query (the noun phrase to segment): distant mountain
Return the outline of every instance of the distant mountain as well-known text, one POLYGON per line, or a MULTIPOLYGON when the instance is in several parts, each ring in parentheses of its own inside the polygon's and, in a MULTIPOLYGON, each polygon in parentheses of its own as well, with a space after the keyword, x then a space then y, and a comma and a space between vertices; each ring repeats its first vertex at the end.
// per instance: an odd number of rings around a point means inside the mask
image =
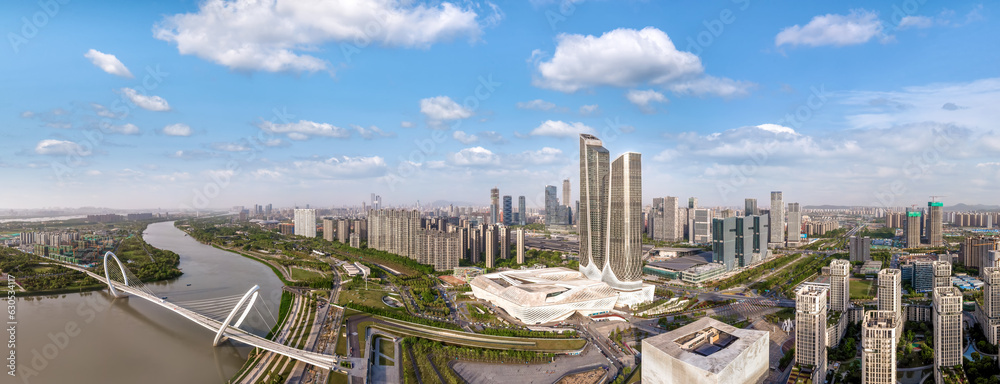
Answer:
POLYGON ((1000 205, 996 205, 974 204, 969 205, 962 203, 954 205, 945 205, 944 210, 949 212, 978 211, 996 211, 1000 210, 1000 205))
POLYGON ((423 207, 428 208, 437 208, 435 207, 446 208, 452 205, 458 207, 479 206, 482 204, 477 204, 466 202, 456 201, 438 200, 433 202, 423 207))

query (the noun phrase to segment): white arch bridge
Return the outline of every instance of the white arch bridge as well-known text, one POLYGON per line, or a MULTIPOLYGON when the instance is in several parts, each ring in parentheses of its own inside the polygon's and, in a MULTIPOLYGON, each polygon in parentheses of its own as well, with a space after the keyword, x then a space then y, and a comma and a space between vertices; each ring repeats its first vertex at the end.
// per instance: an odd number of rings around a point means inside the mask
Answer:
POLYGON ((127 269, 112 252, 107 252, 104 256, 105 277, 78 266, 60 263, 60 265, 83 272, 100 281, 106 281, 112 294, 116 297, 130 295, 146 300, 180 315, 210 330, 216 334, 212 345, 217 345, 227 338, 316 366, 325 369, 339 369, 337 356, 318 353, 291 347, 253 334, 238 328, 244 322, 251 310, 255 309, 253 305, 257 298, 259 286, 254 286, 244 294, 225 298, 179 303, 174 303, 158 297, 127 269), (218 311, 221 302, 230 302, 236 299, 236 305, 230 310, 222 308, 227 314, 223 322, 209 316, 195 311, 218 311), (109 267, 109 256, 117 263, 118 268, 109 267), (235 324, 230 325, 240 309, 244 309, 235 324))

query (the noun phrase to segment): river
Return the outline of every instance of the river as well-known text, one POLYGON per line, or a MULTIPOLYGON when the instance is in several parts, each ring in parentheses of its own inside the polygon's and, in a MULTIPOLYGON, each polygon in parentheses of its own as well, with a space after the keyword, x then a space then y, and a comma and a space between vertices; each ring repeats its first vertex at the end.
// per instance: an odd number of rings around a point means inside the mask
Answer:
MULTIPOLYGON (((213 333, 176 314, 147 301, 134 298, 114 298, 106 290, 88 293, 19 298, 17 304, 17 364, 19 373, 15 381, 6 375, 5 382, 44 383, 224 383, 241 368, 252 347, 225 342, 218 347, 212 347, 213 333)), ((150 224, 142 236, 151 246, 179 253, 183 276, 175 280, 149 285, 156 294, 174 302, 209 299, 243 294, 255 284, 260 285, 261 298, 267 305, 256 304, 260 316, 253 311, 241 328, 263 335, 277 316, 282 284, 269 267, 256 261, 202 244, 175 228, 172 221, 150 224)))

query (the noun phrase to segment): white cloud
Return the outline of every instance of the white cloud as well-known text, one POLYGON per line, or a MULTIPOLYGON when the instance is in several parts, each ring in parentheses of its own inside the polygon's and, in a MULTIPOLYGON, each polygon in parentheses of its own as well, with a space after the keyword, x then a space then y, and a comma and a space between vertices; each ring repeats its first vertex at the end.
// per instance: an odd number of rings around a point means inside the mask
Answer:
POLYGON ((149 96, 138 93, 137 91, 131 88, 122 88, 121 90, 122 94, 128 98, 132 103, 141 108, 152 111, 166 111, 170 110, 170 106, 166 100, 158 96, 149 96))
MULTIPOLYGON (((359 44, 370 42, 389 47, 428 48, 434 43, 463 38, 476 42, 482 31, 475 11, 447 2, 432 4, 416 3, 406 0, 325 1, 321 0, 287 1, 266 0, 246 1, 207 0, 201 3, 197 12, 168 16, 154 26, 154 38, 175 43, 180 54, 190 54, 236 70, 257 70, 273 72, 311 72, 327 70, 332 66, 324 60, 304 53, 316 51, 325 43, 342 42, 345 48, 359 49, 359 44)), ((491 7, 492 13, 484 23, 497 22, 504 17, 497 7, 491 7)))
POLYGON ((134 78, 133 74, 128 69, 115 55, 103 53, 94 49, 90 49, 83 57, 90 59, 91 63, 107 73, 127 78, 134 78))
POLYGON ((214 150, 222 151, 227 152, 246 152, 252 149, 242 144, 235 143, 219 142, 211 145, 214 150))
POLYGON ((569 137, 575 137, 582 133, 595 134, 596 130, 579 122, 568 123, 561 121, 548 120, 537 127, 530 132, 531 136, 569 137))
POLYGON ((139 129, 136 125, 129 123, 121 125, 107 125, 103 130, 108 133, 111 133, 127 135, 136 135, 140 133, 139 129))
POLYGON ((88 176, 98 176, 102 175, 102 172, 98 170, 89 170, 84 173, 88 176))
POLYGON ((294 123, 277 124, 270 121, 262 121, 258 124, 258 128, 271 133, 280 134, 286 134, 289 139, 296 140, 306 140, 313 137, 349 138, 351 134, 350 130, 332 125, 327 123, 319 123, 305 120, 301 120, 294 123))
POLYGON ((531 110, 548 111, 556 108, 556 105, 553 103, 545 101, 541 99, 537 99, 532 101, 524 102, 520 102, 516 103, 516 107, 519 109, 531 110))
MULTIPOLYGON (((729 79, 700 80, 706 76, 700 59, 692 53, 679 51, 666 33, 656 28, 648 27, 641 30, 627 29, 616 29, 597 37, 591 35, 561 34, 557 37, 557 45, 554 55, 547 61, 539 61, 537 65, 537 75, 533 82, 535 86, 571 93, 583 89, 601 86, 632 87, 643 85, 656 85, 668 88, 682 84, 688 84, 679 87, 687 93, 698 94, 712 94, 722 96, 738 96, 746 93, 751 83, 734 81, 729 79), (743 89, 733 91, 729 87, 743 87, 743 89), (729 86, 720 87, 720 83, 729 86)), ((543 56, 537 50, 532 56, 543 56)))
POLYGON ((186 172, 174 172, 170 174, 155 175, 151 178, 158 181, 167 182, 174 182, 186 180, 190 179, 191 175, 186 172))
POLYGON ((495 165, 500 164, 500 157, 489 150, 478 146, 463 149, 456 153, 450 154, 449 159, 453 165, 462 166, 472 166, 495 165))
POLYGON ((97 115, 101 117, 112 118, 122 118, 119 115, 109 110, 105 106, 96 103, 92 103, 91 105, 97 115))
POLYGON ((546 147, 535 151, 525 151, 517 156, 521 164, 540 165, 546 165, 563 163, 567 161, 567 159, 562 150, 555 148, 546 147))
POLYGON ((901 30, 911 28, 928 28, 934 25, 934 21, 931 17, 923 16, 904 16, 900 21, 897 28, 901 30))
POLYGON ((44 126, 51 128, 62 129, 68 129, 72 128, 72 124, 67 122, 47 122, 49 123, 44 123, 44 126))
POLYGON ((579 110, 580 114, 585 115, 589 115, 593 114, 599 110, 599 105, 595 104, 591 105, 584 105, 579 108, 579 110))
POLYGON ((371 140, 378 137, 394 137, 397 135, 393 132, 385 132, 376 126, 364 127, 356 125, 351 125, 359 134, 363 138, 367 140, 371 140))
POLYGON ((637 90, 633 89, 628 91, 626 95, 627 100, 641 109, 643 113, 653 113, 657 110, 650 104, 655 103, 667 103, 669 100, 661 93, 654 90, 637 90))
POLYGON ((128 168, 126 168, 116 173, 116 176, 126 179, 138 179, 144 177, 145 173, 141 171, 135 170, 128 168))
POLYGON ((46 139, 48 140, 42 140, 35 146, 35 153, 42 155, 72 155, 87 156, 91 154, 91 150, 85 150, 83 147, 76 143, 71 141, 46 139))
POLYGON ((292 165, 292 171, 300 175, 324 179, 361 179, 381 176, 385 174, 387 170, 387 166, 383 158, 378 156, 368 157, 361 156, 357 157, 341 156, 343 157, 334 157, 323 160, 313 160, 295 161, 292 165))
POLYGON ((437 96, 435 97, 427 98, 420 100, 420 110, 426 117, 430 126, 437 129, 446 128, 445 123, 451 121, 469 118, 473 115, 473 111, 457 103, 448 96, 437 96))
POLYGON ((466 145, 474 143, 478 141, 478 137, 473 134, 468 134, 463 131, 457 130, 453 132, 452 137, 456 140, 466 145))
POLYGON ((798 135, 794 129, 776 124, 764 123, 766 124, 757 125, 756 128, 773 133, 778 134, 785 134, 798 135))
POLYGON ((813 47, 826 45, 841 46, 863 44, 877 37, 887 42, 888 37, 883 34, 883 26, 876 12, 861 10, 853 10, 847 15, 829 14, 817 16, 804 26, 796 25, 784 29, 775 36, 775 46, 789 45, 794 46, 804 45, 813 47))
POLYGON ((192 129, 187 124, 179 123, 168 125, 163 128, 162 133, 169 136, 190 136, 192 133, 192 129))
POLYGON ((399 125, 403 128, 411 128, 415 126, 415 125, 413 122, 409 121, 402 121, 399 125))
POLYGON ((35 116, 35 113, 31 111, 26 111, 28 110, 24 111, 20 114, 21 119, 22 118, 31 118, 35 116))
POLYGON ((488 141, 494 144, 502 144, 507 143, 507 141, 503 136, 503 135, 495 131, 484 131, 479 133, 479 136, 488 141))

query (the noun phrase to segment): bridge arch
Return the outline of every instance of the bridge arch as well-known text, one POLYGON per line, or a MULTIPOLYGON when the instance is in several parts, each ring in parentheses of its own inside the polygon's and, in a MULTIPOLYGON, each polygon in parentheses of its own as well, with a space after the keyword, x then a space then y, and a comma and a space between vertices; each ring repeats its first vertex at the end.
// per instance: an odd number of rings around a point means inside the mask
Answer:
MULTIPOLYGON (((104 256, 103 262, 106 281, 113 296, 118 297, 120 296, 116 290, 115 289, 110 278, 108 266, 108 256, 112 257, 118 264, 120 270, 124 280, 124 285, 128 286, 128 278, 124 266, 114 253, 108 250, 104 256)), ((126 296, 123 292, 121 296, 126 296)))
POLYGON ((218 330, 213 342, 213 346, 218 346, 222 338, 225 331, 226 330, 238 311, 246 301, 250 301, 247 306, 236 325, 237 328, 246 317, 258 296, 259 285, 254 285, 251 289, 244 294, 227 317, 222 323, 218 330))

